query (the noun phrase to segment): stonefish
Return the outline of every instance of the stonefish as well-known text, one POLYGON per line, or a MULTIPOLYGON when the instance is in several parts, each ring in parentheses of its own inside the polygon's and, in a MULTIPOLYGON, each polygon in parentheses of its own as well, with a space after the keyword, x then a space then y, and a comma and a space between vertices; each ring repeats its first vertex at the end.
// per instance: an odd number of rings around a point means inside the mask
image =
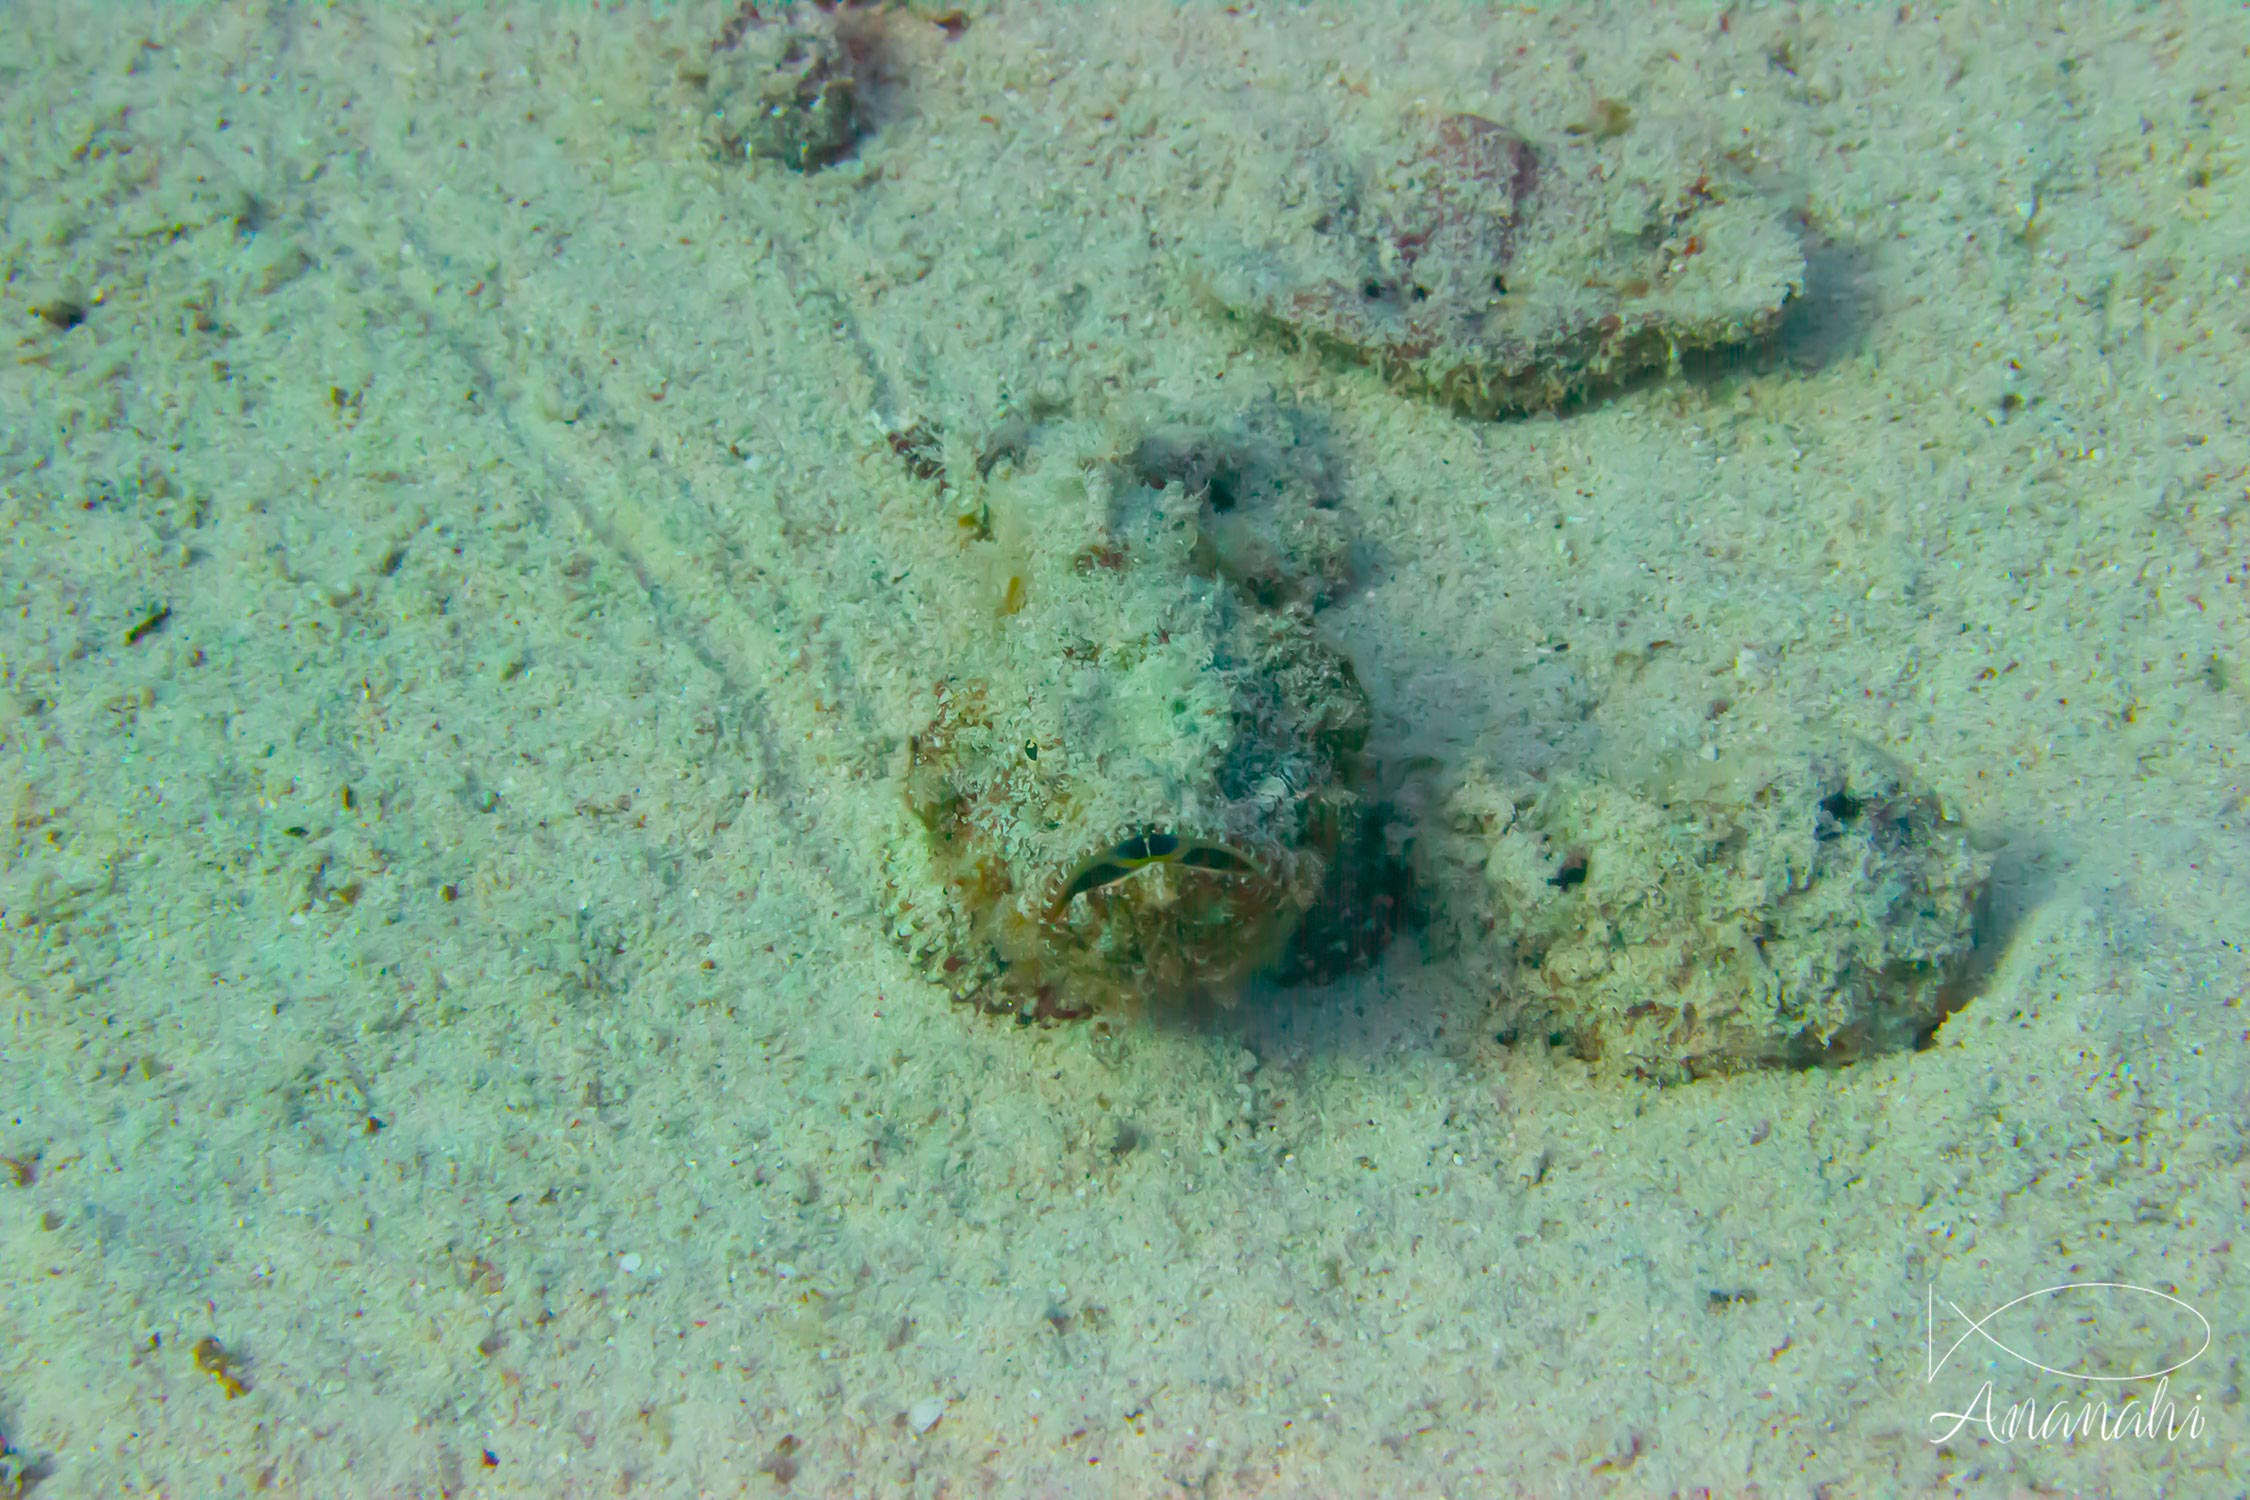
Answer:
POLYGON ((1357 781, 1369 707, 1348 663, 1316 636, 1312 612, 1344 583, 1344 548, 1313 462, 1284 432, 1198 428, 1118 429, 1065 421, 1017 431, 971 461, 937 462, 938 441, 921 431, 893 441, 958 518, 982 590, 971 640, 954 643, 966 669, 932 686, 926 719, 907 741, 901 773, 912 830, 896 879, 898 929, 959 993, 1027 1017, 1055 1017, 1204 996, 1226 1001, 1243 978, 1282 962, 1308 973, 1332 968, 1326 949, 1364 948, 1384 917, 1355 886, 1367 810, 1357 781))

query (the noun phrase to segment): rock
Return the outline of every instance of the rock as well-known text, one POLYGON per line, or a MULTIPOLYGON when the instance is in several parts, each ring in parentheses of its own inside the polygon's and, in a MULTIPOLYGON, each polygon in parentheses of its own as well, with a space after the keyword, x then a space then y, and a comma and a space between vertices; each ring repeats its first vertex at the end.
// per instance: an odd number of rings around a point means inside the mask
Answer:
POLYGON ((744 4, 715 41, 708 56, 683 66, 683 77, 701 88, 707 103, 706 134, 722 159, 767 158, 800 172, 818 169, 844 157, 856 143, 860 129, 857 71, 852 37, 840 29, 839 12, 815 6, 784 6, 766 14, 744 4))
POLYGON ((1242 229, 1191 252, 1191 277, 1218 305, 1311 347, 1374 366, 1400 385, 1450 401, 1476 417, 1546 407, 1645 369, 1670 366, 1683 351, 1744 343, 1770 332, 1804 281, 1804 251, 1780 214, 1717 161, 1647 138, 1634 147, 1604 137, 1542 147, 1478 115, 1452 114, 1436 120, 1400 159, 1351 164, 1310 148, 1235 193, 1232 216, 1242 229))
POLYGON ((1453 916, 1472 959, 1490 963, 1503 1029, 1562 1042, 1607 1071, 1666 1081, 1759 1067, 1833 1063, 1916 1046, 1967 996, 1961 982, 1990 865, 1953 821, 1870 750, 1785 755, 1762 771, 1708 788, 1678 784, 1651 795, 1573 774, 1511 788, 1474 773, 1451 795, 1452 852, 1465 867, 1483 866, 1482 894, 1453 916))

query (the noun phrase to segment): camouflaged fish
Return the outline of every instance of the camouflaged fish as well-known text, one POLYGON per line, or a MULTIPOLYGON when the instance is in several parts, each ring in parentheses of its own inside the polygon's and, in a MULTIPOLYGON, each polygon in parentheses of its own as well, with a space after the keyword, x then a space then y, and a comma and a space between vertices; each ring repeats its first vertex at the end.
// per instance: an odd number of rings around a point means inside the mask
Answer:
MULTIPOLYGON (((901 774, 921 870, 901 884, 900 925, 958 992, 1018 1014, 1057 1017, 1203 995, 1225 1000, 1238 982, 1283 958, 1309 909, 1334 889, 1365 809, 1354 785, 1369 709, 1348 662, 1314 636, 1312 608, 1342 586, 1343 551, 1332 516, 1307 499, 1304 469, 1279 445, 1177 432, 1124 438, 1071 423, 1003 444, 1010 454, 950 468, 942 490, 974 534, 969 560, 986 578, 984 624, 959 648, 960 672, 932 687, 929 718, 908 740, 901 774)), ((917 474, 935 478, 939 466, 899 445, 917 474)))

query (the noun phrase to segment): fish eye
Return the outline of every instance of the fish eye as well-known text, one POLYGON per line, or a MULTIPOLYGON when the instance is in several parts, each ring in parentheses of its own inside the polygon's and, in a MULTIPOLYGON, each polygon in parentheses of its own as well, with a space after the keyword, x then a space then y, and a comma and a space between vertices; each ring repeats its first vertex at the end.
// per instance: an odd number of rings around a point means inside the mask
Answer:
POLYGON ((1027 739, 1023 746, 1023 752, 1027 759, 1034 761, 1038 760, 1038 748, 1036 740, 1027 739))

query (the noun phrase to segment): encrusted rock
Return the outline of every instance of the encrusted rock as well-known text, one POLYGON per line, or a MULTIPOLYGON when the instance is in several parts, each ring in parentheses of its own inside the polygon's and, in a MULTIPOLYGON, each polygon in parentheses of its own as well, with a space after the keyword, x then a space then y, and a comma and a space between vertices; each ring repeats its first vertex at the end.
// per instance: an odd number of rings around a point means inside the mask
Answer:
POLYGON ((1935 803, 1869 750, 1794 756, 1723 787, 1668 789, 1661 798, 1575 775, 1507 788, 1484 774, 1468 776, 1452 796, 1451 852, 1468 868, 1469 910, 1455 915, 1471 954, 1492 966, 1503 1029, 1562 1041, 1606 1070, 1666 1081, 1748 1068, 1837 1062, 1918 1045, 1964 997, 1961 985, 1990 863, 1935 803))
POLYGON ((1397 159, 1347 162, 1316 148, 1250 172, 1230 206, 1238 229, 1193 254, 1193 277, 1217 303, 1315 348, 1372 365, 1403 386, 1436 395, 1477 416, 1552 406, 1590 388, 1675 361, 1683 351, 1744 343, 1770 331, 1804 282, 1803 250, 1779 213, 1718 162, 1663 142, 1658 131, 1539 145, 1485 118, 1455 113, 1412 128, 1412 146, 1397 159))
POLYGON ((682 66, 683 77, 701 86, 708 108, 704 128, 713 148, 724 158, 771 158, 800 173, 828 165, 851 151, 860 131, 857 71, 852 40, 840 27, 852 14, 833 5, 743 4, 714 41, 708 56, 682 66))

